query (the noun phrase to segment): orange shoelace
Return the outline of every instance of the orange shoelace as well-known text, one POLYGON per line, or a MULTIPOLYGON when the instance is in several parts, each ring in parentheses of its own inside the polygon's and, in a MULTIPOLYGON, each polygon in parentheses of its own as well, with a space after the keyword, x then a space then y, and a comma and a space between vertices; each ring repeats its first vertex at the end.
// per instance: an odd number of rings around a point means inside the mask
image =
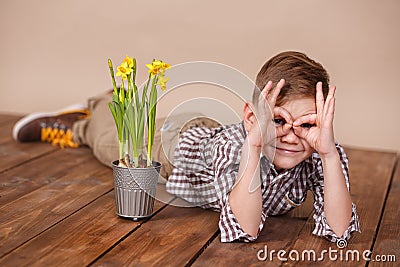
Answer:
POLYGON ((67 147, 76 148, 80 145, 79 144, 73 141, 72 138, 72 131, 69 129, 66 130, 62 129, 47 127, 45 127, 41 129, 41 141, 44 142, 51 142, 54 146, 58 145, 62 148, 67 147))

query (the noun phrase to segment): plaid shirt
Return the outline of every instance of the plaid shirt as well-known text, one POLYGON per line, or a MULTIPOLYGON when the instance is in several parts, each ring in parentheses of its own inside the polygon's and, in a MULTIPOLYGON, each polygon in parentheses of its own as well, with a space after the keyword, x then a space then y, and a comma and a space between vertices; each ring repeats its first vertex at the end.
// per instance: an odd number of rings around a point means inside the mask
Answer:
MULTIPOLYGON (((221 242, 229 242, 236 240, 248 242, 253 241, 258 237, 252 237, 243 230, 234 215, 229 204, 229 195, 237 178, 241 153, 241 149, 246 137, 246 132, 242 123, 214 128, 193 128, 180 135, 178 144, 175 150, 173 171, 167 182, 167 191, 203 208, 209 208, 220 212, 219 226, 221 233, 221 242)), ((319 154, 315 152, 310 157, 291 169, 278 173, 265 156, 261 158, 260 172, 262 196, 262 214, 258 233, 260 233, 268 216, 286 213, 304 202, 308 189, 314 193, 314 215, 315 227, 312 234, 324 237, 333 242, 339 238, 330 227, 326 220, 323 208, 324 183, 322 163, 319 154)), ((360 231, 355 205, 352 203, 352 215, 350 225, 341 238, 348 239, 352 231, 360 231)), ((348 159, 343 149, 338 143, 336 146, 339 153, 343 172, 349 190, 348 167, 348 159)))

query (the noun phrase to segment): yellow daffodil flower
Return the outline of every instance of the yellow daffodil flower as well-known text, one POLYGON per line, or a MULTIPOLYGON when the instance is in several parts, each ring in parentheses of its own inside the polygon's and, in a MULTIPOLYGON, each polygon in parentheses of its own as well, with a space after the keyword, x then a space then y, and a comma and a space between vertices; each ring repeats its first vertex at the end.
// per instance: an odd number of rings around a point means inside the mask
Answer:
POLYGON ((151 63, 146 65, 150 77, 143 89, 141 98, 136 86, 135 77, 137 65, 136 64, 136 59, 126 56, 121 64, 117 68, 116 76, 120 76, 122 79, 120 90, 117 89, 114 70, 111 60, 107 60, 110 71, 114 89, 112 100, 109 104, 117 129, 119 145, 119 154, 120 160, 125 158, 127 154, 131 153, 135 167, 138 167, 139 159, 142 155, 143 142, 145 139, 145 129, 147 132, 147 166, 152 166, 153 156, 152 152, 155 133, 155 123, 157 100, 157 91, 161 88, 164 92, 167 88, 167 83, 170 78, 165 76, 166 70, 172 66, 160 60, 154 59, 151 63), (128 86, 127 91, 123 90, 126 83, 128 86), (147 125, 143 122, 147 119, 147 125), (130 119, 125 121, 125 117, 130 119))
POLYGON ((158 60, 154 60, 152 63, 153 66, 159 68, 162 66, 162 61, 158 60))
POLYGON ((166 84, 169 80, 169 77, 165 77, 161 75, 160 75, 158 79, 158 80, 157 84, 161 86, 162 91, 165 91, 166 89, 166 84))
POLYGON ((155 75, 159 74, 163 74, 165 70, 170 68, 171 67, 170 64, 163 62, 159 60, 153 60, 152 64, 146 64, 149 70, 148 69, 149 75, 150 73, 152 77, 155 75))
POLYGON ((149 75, 150 73, 152 77, 157 74, 159 73, 159 68, 160 70, 159 66, 157 66, 153 64, 146 64, 146 66, 149 70, 148 71, 149 75))
POLYGON ((123 63, 126 63, 128 67, 132 69, 134 66, 133 62, 133 58, 128 56, 128 54, 123 61, 123 63))
POLYGON ((170 64, 166 63, 167 62, 162 62, 162 66, 161 67, 165 70, 169 69, 171 67, 170 64))
POLYGON ((118 72, 117 73, 116 75, 119 76, 121 76, 123 80, 125 80, 127 79, 127 75, 128 75, 132 72, 132 68, 129 67, 128 63, 124 61, 121 65, 117 67, 118 72))

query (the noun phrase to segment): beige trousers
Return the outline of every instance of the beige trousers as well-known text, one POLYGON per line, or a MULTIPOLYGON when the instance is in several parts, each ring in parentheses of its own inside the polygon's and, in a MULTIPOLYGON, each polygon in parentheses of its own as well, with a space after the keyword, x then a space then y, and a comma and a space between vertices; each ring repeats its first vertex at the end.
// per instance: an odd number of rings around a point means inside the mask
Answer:
MULTIPOLYGON (((90 113, 90 117, 78 121, 74 123, 72 129, 74 141, 80 144, 89 146, 93 151, 94 156, 102 163, 107 166, 111 167, 111 162, 118 159, 118 138, 115 123, 108 105, 111 100, 111 94, 105 94, 88 99, 88 106, 90 113)), ((162 177, 167 178, 171 174, 173 166, 173 156, 175 147, 178 141, 179 133, 191 128, 200 126, 205 127, 218 127, 219 125, 216 121, 206 118, 202 114, 196 113, 186 113, 172 116, 165 118, 160 118, 156 120, 156 130, 153 151, 153 156, 154 160, 160 162, 162 166, 160 173, 162 177)))

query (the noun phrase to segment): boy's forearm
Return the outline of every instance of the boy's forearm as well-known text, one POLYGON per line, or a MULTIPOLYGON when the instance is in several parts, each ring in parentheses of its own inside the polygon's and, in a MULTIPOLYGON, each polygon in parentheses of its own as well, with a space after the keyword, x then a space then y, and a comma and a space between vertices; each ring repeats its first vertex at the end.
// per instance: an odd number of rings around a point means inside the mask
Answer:
POLYGON ((246 138, 242 149, 238 177, 235 185, 229 196, 229 202, 232 211, 244 231, 254 237, 257 236, 259 224, 261 220, 262 206, 262 200, 260 184, 260 170, 259 165, 261 148, 257 147, 249 146, 246 138))
POLYGON ((349 226, 352 212, 352 203, 350 194, 347 188, 345 178, 343 174, 339 155, 337 152, 330 155, 321 156, 324 176, 324 210, 327 221, 331 228, 338 236, 342 236, 344 232, 349 226))

